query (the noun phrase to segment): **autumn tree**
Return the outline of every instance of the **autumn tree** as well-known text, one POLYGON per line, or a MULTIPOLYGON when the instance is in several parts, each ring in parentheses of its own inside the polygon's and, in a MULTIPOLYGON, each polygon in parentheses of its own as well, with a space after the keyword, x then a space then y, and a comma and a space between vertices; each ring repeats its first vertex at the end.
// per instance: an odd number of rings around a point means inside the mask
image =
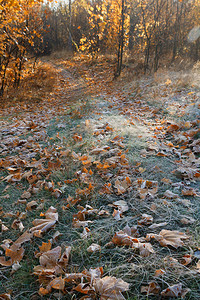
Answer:
POLYGON ((40 32, 42 28, 42 24, 40 16, 40 10, 43 0, 0 0, 0 16, 1 20, 0 25, 0 95, 2 96, 6 86, 10 84, 15 85, 13 86, 18 87, 20 82, 22 69, 27 58, 26 57, 28 51, 37 44, 37 40, 41 38, 40 32))

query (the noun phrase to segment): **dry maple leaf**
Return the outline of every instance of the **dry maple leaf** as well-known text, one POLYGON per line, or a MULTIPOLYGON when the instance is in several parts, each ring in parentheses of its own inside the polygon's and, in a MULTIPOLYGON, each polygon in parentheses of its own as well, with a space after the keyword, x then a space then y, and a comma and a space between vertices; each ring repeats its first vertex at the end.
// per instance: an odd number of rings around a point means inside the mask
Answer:
POLYGON ((183 289, 182 284, 183 283, 180 283, 176 284, 172 286, 170 286, 161 292, 161 295, 164 297, 180 297, 182 298, 191 290, 187 289, 183 289))
POLYGON ((182 240, 183 239, 188 239, 189 237, 183 233, 182 232, 166 230, 163 229, 159 234, 147 234, 146 240, 149 241, 150 241, 151 238, 155 238, 160 244, 160 245, 164 247, 169 246, 171 246, 177 249, 179 247, 183 246, 184 244, 182 240))
POLYGON ((38 252, 35 252, 35 256, 36 258, 39 257, 44 253, 50 250, 51 250, 51 247, 52 245, 49 239, 48 242, 49 243, 42 242, 42 246, 39 246, 39 248, 40 252, 36 251, 38 252))
POLYGON ((9 248, 5 248, 5 256, 10 257, 10 259, 8 260, 4 259, 6 258, 2 256, 0 258, 0 265, 6 266, 10 266, 13 265, 13 264, 21 261, 24 255, 24 250, 21 246, 21 248, 19 248, 19 245, 14 244, 9 248))
POLYGON ((95 279, 93 283, 94 288, 96 293, 99 295, 100 295, 100 300, 106 300, 110 299, 117 300, 115 299, 121 300, 125 300, 125 298, 122 294, 122 292, 130 290, 129 289, 129 284, 121 279, 118 279, 114 277, 107 276, 101 279, 95 279))

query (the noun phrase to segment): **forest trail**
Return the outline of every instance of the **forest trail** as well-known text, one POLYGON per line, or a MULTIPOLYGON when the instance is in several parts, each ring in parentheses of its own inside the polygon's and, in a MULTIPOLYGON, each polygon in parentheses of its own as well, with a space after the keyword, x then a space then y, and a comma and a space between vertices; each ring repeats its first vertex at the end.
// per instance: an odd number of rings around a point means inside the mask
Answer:
POLYGON ((85 294, 93 300, 108 293, 110 297, 115 293, 119 299, 145 299, 149 293, 156 299, 163 295, 182 296, 186 293, 190 299, 198 299, 199 289, 199 237, 200 157, 200 137, 199 133, 200 91, 190 75, 170 72, 157 73, 155 77, 145 76, 127 82, 120 79, 114 82, 108 77, 111 72, 108 65, 104 75, 100 64, 99 69, 92 65, 90 68, 79 63, 50 61, 58 72, 58 85, 47 101, 41 102, 37 108, 31 102, 24 106, 17 105, 1 110, 1 135, 0 152, 1 182, 2 256, 0 257, 3 293, 11 293, 12 299, 40 299, 39 295, 52 295, 52 299, 81 299, 85 294), (51 255, 55 255, 56 263, 51 261, 51 255), (111 288, 106 290, 106 284, 111 288), (60 251, 66 255, 61 256, 60 251))

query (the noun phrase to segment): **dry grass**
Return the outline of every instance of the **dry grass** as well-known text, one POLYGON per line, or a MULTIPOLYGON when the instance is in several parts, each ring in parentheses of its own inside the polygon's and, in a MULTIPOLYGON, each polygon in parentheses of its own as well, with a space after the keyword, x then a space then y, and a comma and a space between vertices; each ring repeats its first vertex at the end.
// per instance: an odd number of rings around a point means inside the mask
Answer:
POLYGON ((1 99, 1 105, 6 106, 10 105, 12 106, 17 103, 22 104, 29 103, 31 104, 47 100, 50 96, 55 90, 58 83, 59 71, 51 65, 42 61, 38 61, 34 67, 34 62, 30 63, 31 62, 27 63, 23 72, 20 85, 18 89, 12 87, 6 88, 3 99, 1 99))

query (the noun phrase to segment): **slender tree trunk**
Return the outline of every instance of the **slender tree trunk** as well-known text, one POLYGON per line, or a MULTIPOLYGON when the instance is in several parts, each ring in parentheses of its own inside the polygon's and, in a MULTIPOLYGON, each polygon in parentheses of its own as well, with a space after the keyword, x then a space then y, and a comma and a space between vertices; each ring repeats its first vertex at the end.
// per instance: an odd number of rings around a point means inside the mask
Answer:
POLYGON ((121 25, 119 31, 119 39, 118 52, 117 65, 117 69, 115 74, 115 78, 116 77, 120 76, 122 68, 123 57, 124 45, 124 30, 125 12, 125 0, 122 0, 121 17, 121 25))
POLYGON ((72 26, 72 13, 71 4, 71 0, 69 0, 69 34, 68 43, 69 51, 72 52, 72 36, 71 32, 72 26))

